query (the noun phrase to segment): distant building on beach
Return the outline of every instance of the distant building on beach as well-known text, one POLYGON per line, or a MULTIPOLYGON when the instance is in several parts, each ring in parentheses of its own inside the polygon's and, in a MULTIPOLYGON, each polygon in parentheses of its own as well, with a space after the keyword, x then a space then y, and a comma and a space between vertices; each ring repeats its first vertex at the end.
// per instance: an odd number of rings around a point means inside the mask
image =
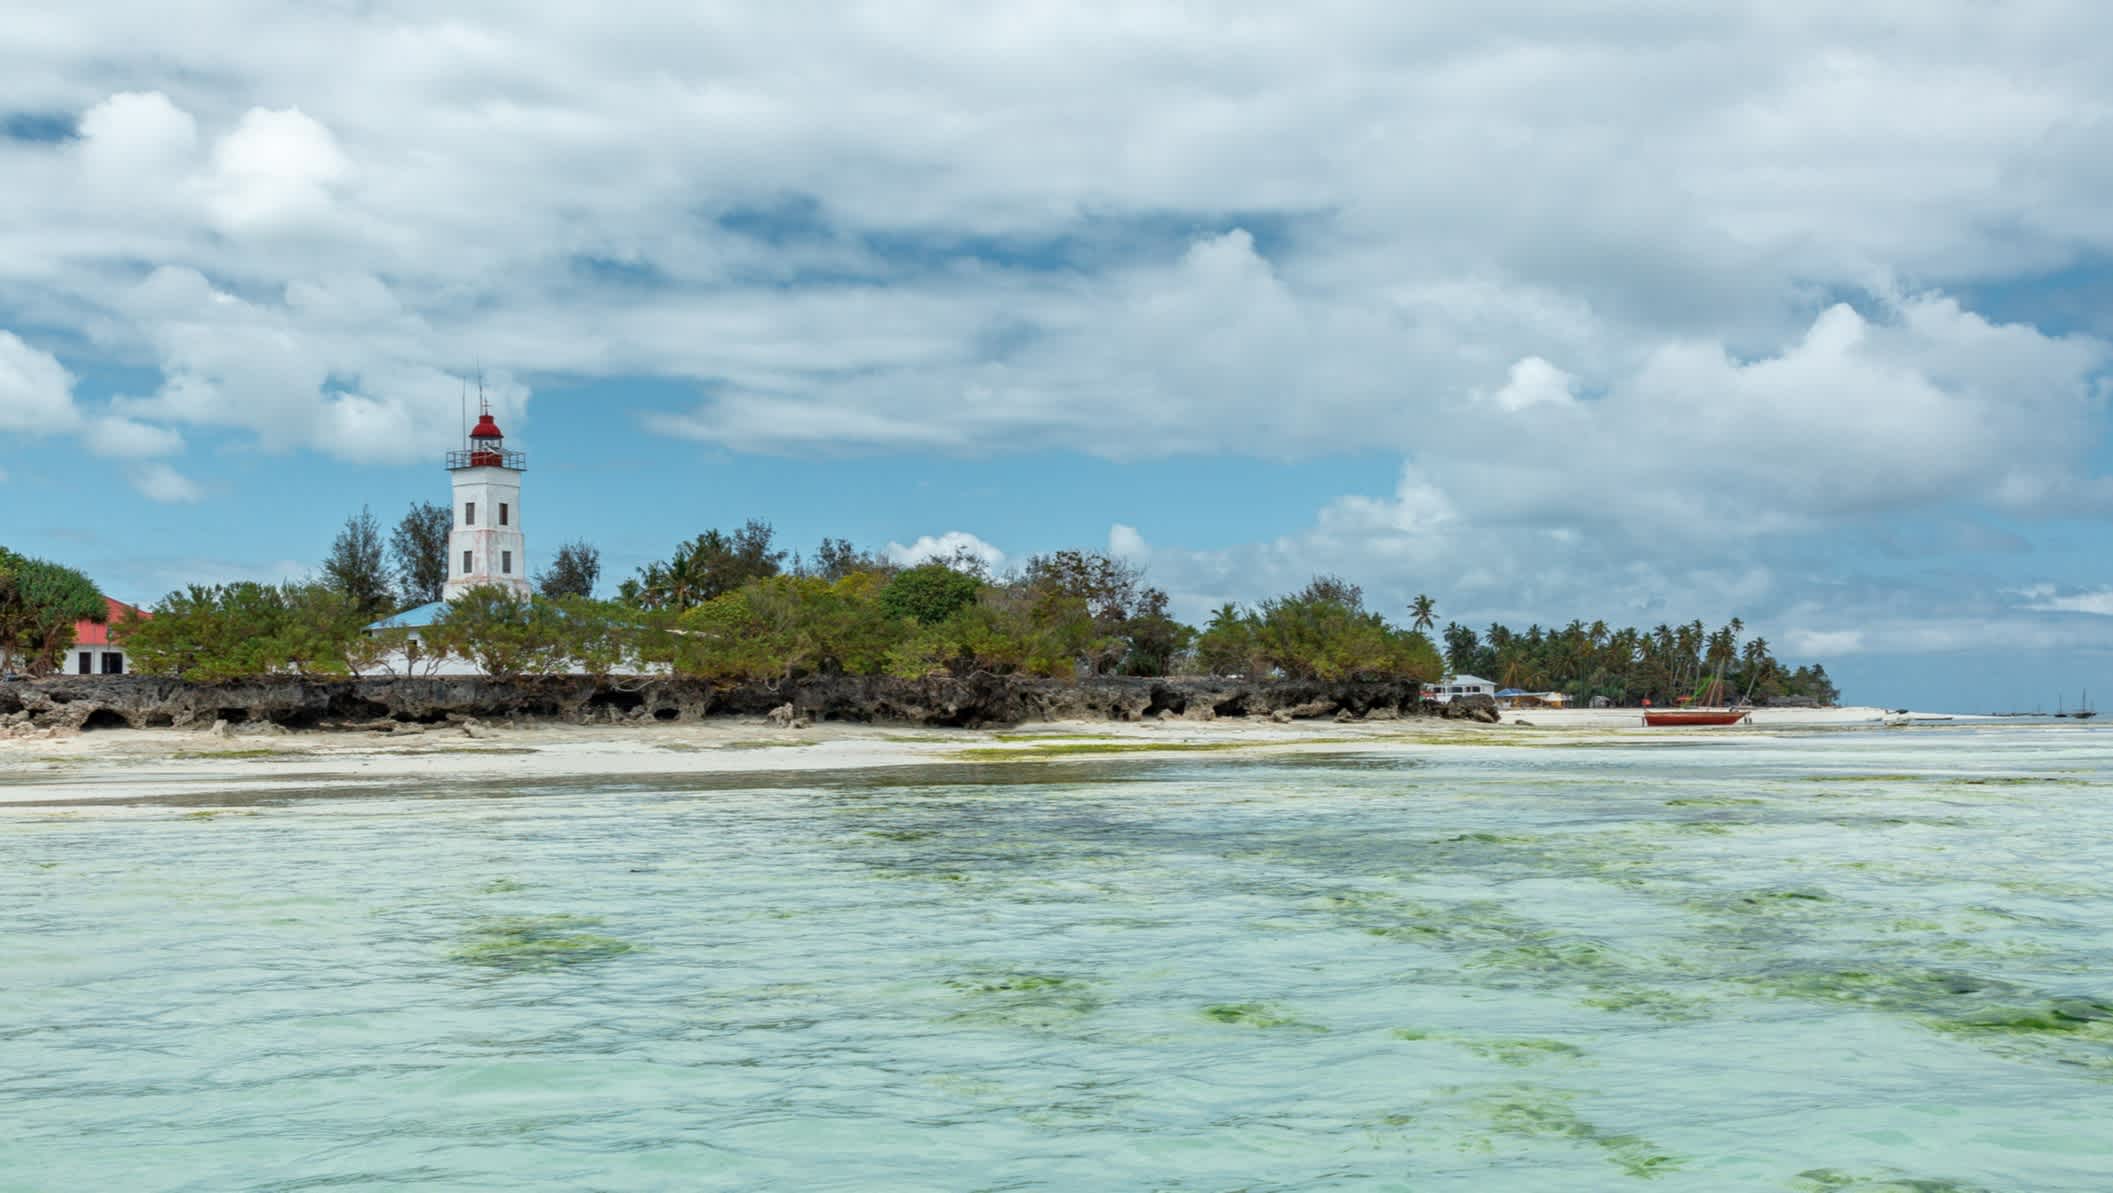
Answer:
POLYGON ((132 670, 127 652, 109 636, 111 625, 124 617, 151 618, 152 614, 106 596, 106 620, 101 622, 86 620, 76 622, 73 647, 68 656, 60 661, 59 671, 79 675, 103 674, 110 675, 127 674, 132 670))
POLYGON ((1496 685, 1490 681, 1471 675, 1457 675, 1445 684, 1426 684, 1423 689, 1423 698, 1439 703, 1448 703, 1456 699, 1480 695, 1494 698, 1497 692, 1496 685))

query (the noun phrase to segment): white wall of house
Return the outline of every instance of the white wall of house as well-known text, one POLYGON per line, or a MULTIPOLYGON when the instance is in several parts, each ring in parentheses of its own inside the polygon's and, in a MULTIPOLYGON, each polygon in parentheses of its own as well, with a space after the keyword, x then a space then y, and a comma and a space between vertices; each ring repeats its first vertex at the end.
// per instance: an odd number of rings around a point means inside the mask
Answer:
POLYGON ((123 648, 115 645, 76 645, 66 650, 61 667, 65 675, 97 674, 132 674, 133 668, 129 656, 123 648))

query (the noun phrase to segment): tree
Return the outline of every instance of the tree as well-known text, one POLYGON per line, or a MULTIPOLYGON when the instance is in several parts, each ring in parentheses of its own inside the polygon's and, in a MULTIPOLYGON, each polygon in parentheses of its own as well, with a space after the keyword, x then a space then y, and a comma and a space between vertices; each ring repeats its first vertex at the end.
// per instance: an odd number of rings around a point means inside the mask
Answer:
POLYGON ((1449 623, 1441 635, 1445 645, 1445 654, 1451 669, 1456 674, 1474 673, 1480 665, 1481 640, 1478 634, 1471 628, 1455 623, 1449 623))
POLYGON ((323 566, 323 575, 330 585, 350 598, 365 613, 371 616, 385 612, 392 598, 383 560, 383 546, 379 525, 368 509, 364 506, 358 515, 349 516, 333 543, 330 554, 323 566))
POLYGON ((879 591, 877 599, 882 610, 890 616, 911 619, 923 626, 933 626, 945 621, 961 609, 975 602, 984 585, 980 579, 937 563, 928 562, 899 572, 879 591))
POLYGON ((1435 628, 1435 601, 1426 594, 1419 594, 1413 600, 1410 607, 1412 614, 1412 629, 1421 632, 1427 632, 1435 628))
POLYGON ((567 594, 554 599, 558 635, 562 655, 598 681, 604 681, 621 666, 638 658, 641 644, 640 613, 615 603, 596 601, 584 596, 567 594))
POLYGON ((753 519, 730 535, 713 529, 678 547, 669 562, 648 564, 619 588, 619 599, 641 608, 682 611, 739 589, 743 584, 780 573, 786 553, 773 547, 774 532, 768 522, 753 519))
POLYGON ((277 590, 285 616, 271 640, 273 664, 300 675, 341 675, 359 670, 369 660, 362 628, 370 621, 369 612, 347 595, 326 583, 286 583, 277 590))
POLYGON ((559 546, 549 568, 538 576, 538 590, 541 596, 553 600, 566 597, 590 599, 600 572, 599 550, 581 539, 559 546))
POLYGON ((449 572, 448 548, 453 516, 450 507, 428 502, 412 504, 390 536, 390 556, 399 593, 406 604, 418 605, 441 601, 449 572))
POLYGON ((1224 676, 1247 676, 1260 669, 1253 619, 1233 604, 1225 603, 1215 610, 1208 624, 1195 641, 1195 665, 1205 674, 1224 676))
POLYGON ((1361 587, 1337 575, 1331 574, 1322 574, 1314 577, 1305 588, 1293 598, 1298 601, 1334 604, 1356 612, 1363 612, 1361 587))
POLYGON ((1046 627, 1070 616, 1074 605, 1083 605, 1092 627, 1078 662, 1095 673, 1165 674, 1177 655, 1185 651, 1194 631, 1166 616, 1168 597, 1164 591, 1144 584, 1142 569, 1132 562, 1093 552, 1066 550, 1029 557, 1019 586, 1034 619, 1046 627))
POLYGON ((75 624, 83 620, 101 622, 107 615, 107 605, 91 580, 80 572, 49 561, 23 557, 0 546, 0 650, 32 674, 45 675, 56 669, 64 652, 73 644, 75 624))
POLYGON ((811 562, 796 560, 795 571, 801 575, 816 577, 833 583, 860 572, 869 572, 891 577, 899 570, 898 566, 878 554, 861 551, 845 539, 825 537, 816 549, 811 562))
POLYGON ((219 586, 195 586, 166 595, 151 618, 122 617, 113 627, 113 636, 124 646, 139 672, 209 683, 274 674, 340 675, 374 666, 375 645, 362 632, 369 615, 348 595, 326 582, 290 583, 278 586, 241 582, 219 586))
POLYGON ((1380 615, 1362 609, 1360 590, 1338 577, 1320 576, 1298 594, 1264 602, 1253 621, 1259 656, 1288 678, 1330 680, 1391 678, 1433 682, 1443 677, 1444 665, 1431 641, 1419 631, 1400 631, 1388 625, 1380 615))
POLYGON ((563 655, 564 622, 551 605, 498 585, 479 585, 457 595, 424 637, 438 648, 473 661, 488 677, 503 680, 551 672, 563 655))
POLYGON ((121 619, 114 633, 138 672, 209 683, 266 675, 277 669, 274 644, 285 622, 285 604, 279 589, 251 581, 215 586, 194 585, 168 594, 156 605, 152 619, 121 619))

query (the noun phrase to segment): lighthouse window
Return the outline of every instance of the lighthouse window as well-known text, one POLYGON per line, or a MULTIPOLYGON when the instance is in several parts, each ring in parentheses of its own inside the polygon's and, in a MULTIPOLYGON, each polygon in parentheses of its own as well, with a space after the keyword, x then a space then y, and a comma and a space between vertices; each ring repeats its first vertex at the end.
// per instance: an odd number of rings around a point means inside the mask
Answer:
POLYGON ((476 505, 474 501, 465 503, 464 526, 476 526, 476 505))
POLYGON ((467 550, 463 552, 462 565, 462 574, 467 575, 472 571, 472 552, 467 550))
POLYGON ((509 505, 506 503, 500 503, 498 507, 499 514, 498 523, 501 527, 509 525, 509 505))
POLYGON ((502 574, 511 574, 511 562, 512 556, 510 551, 502 551, 502 574))

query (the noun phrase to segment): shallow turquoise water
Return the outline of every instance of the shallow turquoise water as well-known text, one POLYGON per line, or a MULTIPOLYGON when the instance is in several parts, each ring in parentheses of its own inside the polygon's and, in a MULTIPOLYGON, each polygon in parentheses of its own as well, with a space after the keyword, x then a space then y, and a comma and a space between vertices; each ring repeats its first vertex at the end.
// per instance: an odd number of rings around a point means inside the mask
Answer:
POLYGON ((0 1189, 791 1189, 2108 1190, 2113 1167, 2113 733, 2067 729, 1925 730, 1543 748, 1439 747, 1329 758, 1090 763, 504 790, 376 789, 355 797, 150 808, 113 816, 60 808, 0 810, 0 1189))

